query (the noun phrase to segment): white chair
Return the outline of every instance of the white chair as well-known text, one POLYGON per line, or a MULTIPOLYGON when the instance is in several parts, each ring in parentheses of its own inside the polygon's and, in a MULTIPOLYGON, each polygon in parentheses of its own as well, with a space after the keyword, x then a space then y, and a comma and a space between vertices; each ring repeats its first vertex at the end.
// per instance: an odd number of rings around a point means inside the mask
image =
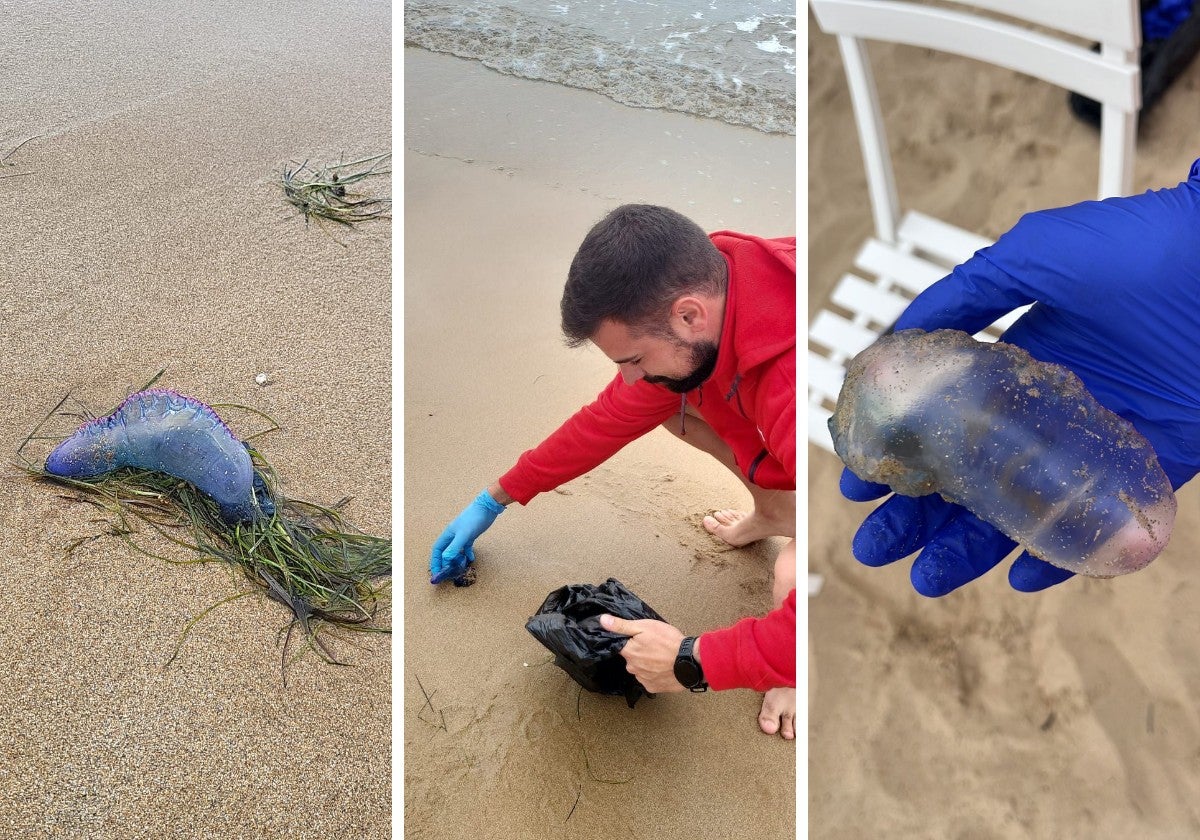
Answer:
MULTIPOLYGON (((816 314, 809 331, 809 440, 832 452, 827 424, 851 358, 875 340, 900 314, 913 297, 991 241, 913 210, 901 216, 885 132, 863 39, 880 40, 939 50, 1009 68, 1081 94, 1101 103, 1099 198, 1131 192, 1137 115, 1141 104, 1139 54, 1141 33, 1138 0, 977 0, 969 5, 1006 16, 1005 22, 970 9, 960 11, 895 0, 809 0, 820 30, 837 36, 847 79, 865 167, 876 232, 854 259, 859 274, 847 273, 834 288, 830 301, 851 317, 824 309, 816 314), (1099 55, 1074 41, 1044 32, 1043 26, 1101 44, 1099 55)), ((976 337, 993 340, 1022 313, 1022 309, 1001 319, 976 337)))

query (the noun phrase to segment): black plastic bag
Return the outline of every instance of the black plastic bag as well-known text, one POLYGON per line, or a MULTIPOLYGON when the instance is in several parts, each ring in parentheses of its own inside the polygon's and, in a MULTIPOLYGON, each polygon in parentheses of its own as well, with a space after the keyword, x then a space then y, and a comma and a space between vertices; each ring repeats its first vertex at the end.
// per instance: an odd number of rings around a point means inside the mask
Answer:
POLYGON ((526 629, 555 655, 555 663, 587 690, 603 694, 624 696, 631 709, 644 693, 652 697, 626 668, 620 651, 629 637, 605 630, 599 624, 599 616, 605 613, 632 620, 649 619, 664 620, 657 612, 615 579, 609 578, 603 585, 579 584, 567 585, 552 592, 526 624, 526 629))

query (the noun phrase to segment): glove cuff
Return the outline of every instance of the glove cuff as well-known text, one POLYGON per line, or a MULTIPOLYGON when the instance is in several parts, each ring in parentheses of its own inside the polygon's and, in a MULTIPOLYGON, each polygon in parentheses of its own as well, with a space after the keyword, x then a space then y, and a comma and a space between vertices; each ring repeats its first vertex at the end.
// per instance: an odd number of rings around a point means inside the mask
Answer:
POLYGON ((497 515, 505 511, 505 506, 496 501, 485 488, 473 502, 480 505, 490 512, 497 515))

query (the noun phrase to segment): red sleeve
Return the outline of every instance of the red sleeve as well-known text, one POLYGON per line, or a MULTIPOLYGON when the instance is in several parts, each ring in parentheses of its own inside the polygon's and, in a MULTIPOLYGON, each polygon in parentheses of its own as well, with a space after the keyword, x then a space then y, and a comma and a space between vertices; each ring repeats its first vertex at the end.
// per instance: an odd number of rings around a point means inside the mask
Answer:
POLYGON ((640 380, 628 386, 618 374, 592 403, 582 408, 535 448, 524 452, 513 467, 499 479, 500 486, 520 504, 525 505, 538 493, 551 490, 593 469, 605 461, 627 444, 655 428, 680 410, 681 397, 659 386, 640 380))
POLYGON ((794 483, 796 479, 796 357, 794 352, 789 352, 777 360, 764 374, 757 390, 755 418, 763 418, 759 425, 767 450, 787 471, 794 483))
POLYGON ((705 633, 700 637, 700 663, 706 679, 712 689, 750 688, 759 691, 780 687, 796 687, 796 590, 792 589, 780 608, 761 618, 744 618, 729 628, 705 633))

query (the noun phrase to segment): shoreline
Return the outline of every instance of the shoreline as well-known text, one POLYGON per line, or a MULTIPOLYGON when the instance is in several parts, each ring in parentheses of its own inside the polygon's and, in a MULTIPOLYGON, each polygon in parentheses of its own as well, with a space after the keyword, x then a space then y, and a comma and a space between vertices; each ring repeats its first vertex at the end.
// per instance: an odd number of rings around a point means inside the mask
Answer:
MULTIPOLYGON (((539 17, 510 6, 450 6, 434 3, 409 5, 406 11, 404 45, 475 61, 501 74, 594 92, 628 107, 678 112, 756 129, 765 133, 795 136, 795 67, 791 66, 791 84, 780 84, 784 77, 772 78, 770 83, 753 81, 748 77, 768 73, 766 69, 744 66, 742 71, 707 66, 713 55, 691 45, 691 35, 706 37, 710 27, 668 36, 667 45, 674 39, 706 58, 692 61, 670 48, 655 52, 648 44, 610 40, 608 35, 554 16, 539 17)), ((726 35, 717 55, 747 47, 738 43, 739 30, 726 35)), ((774 35, 773 51, 795 54, 774 35)), ((745 38, 762 23, 759 18, 739 36, 745 38)))

